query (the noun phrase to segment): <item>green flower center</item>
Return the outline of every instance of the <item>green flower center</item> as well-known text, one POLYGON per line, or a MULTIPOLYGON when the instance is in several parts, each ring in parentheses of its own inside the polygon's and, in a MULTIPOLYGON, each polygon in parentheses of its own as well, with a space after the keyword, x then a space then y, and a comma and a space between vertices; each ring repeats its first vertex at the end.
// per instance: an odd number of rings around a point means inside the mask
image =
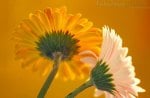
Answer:
POLYGON ((80 41, 78 39, 74 38, 74 35, 69 34, 71 33, 65 32, 65 33, 61 31, 57 31, 59 32, 44 33, 46 34, 40 37, 38 42, 36 42, 37 46, 36 48, 41 52, 41 55, 49 58, 54 59, 54 54, 58 52, 60 52, 62 55, 62 60, 67 60, 72 58, 74 54, 77 54, 78 52, 78 48, 80 47, 76 44, 80 41))
POLYGON ((113 94, 114 89, 115 91, 115 85, 111 82, 113 81, 112 76, 112 74, 107 73, 109 70, 108 65, 106 63, 102 63, 102 61, 98 61, 95 67, 95 69, 94 67, 91 73, 91 78, 93 82, 93 83, 96 87, 97 89, 106 91, 112 94, 113 94))

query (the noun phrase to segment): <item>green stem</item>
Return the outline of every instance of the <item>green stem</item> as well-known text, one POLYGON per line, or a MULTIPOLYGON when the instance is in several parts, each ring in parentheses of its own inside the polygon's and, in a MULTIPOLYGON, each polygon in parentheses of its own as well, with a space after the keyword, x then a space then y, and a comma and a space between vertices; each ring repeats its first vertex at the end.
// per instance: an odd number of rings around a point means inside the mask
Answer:
POLYGON ((73 98, 81 92, 89 87, 93 86, 93 84, 91 80, 87 81, 87 82, 83 84, 72 92, 65 97, 66 98, 73 98))
POLYGON ((44 97, 52 82, 58 70, 59 66, 62 56, 60 53, 55 53, 54 56, 54 61, 53 68, 51 72, 47 78, 47 80, 45 82, 38 95, 37 98, 44 98, 44 97))

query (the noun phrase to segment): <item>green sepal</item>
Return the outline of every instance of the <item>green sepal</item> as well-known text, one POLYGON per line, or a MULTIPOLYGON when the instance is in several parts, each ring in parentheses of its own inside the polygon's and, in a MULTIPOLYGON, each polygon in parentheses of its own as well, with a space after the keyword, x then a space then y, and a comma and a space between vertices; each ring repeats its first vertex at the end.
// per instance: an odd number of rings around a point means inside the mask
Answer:
POLYGON ((57 32, 55 31, 51 31, 53 32, 46 32, 45 35, 41 36, 37 42, 36 41, 37 46, 36 49, 40 51, 41 55, 49 58, 54 59, 53 54, 57 52, 60 52, 62 55, 62 60, 71 59, 73 55, 78 53, 78 48, 80 47, 76 44, 80 41, 78 39, 74 38, 74 35, 72 35, 68 32, 57 31, 57 32))
POLYGON ((109 93, 113 94, 113 93, 115 90, 115 85, 111 82, 113 81, 112 74, 108 73, 108 72, 110 69, 108 65, 104 62, 101 61, 103 60, 99 61, 98 61, 96 65, 92 70, 91 75, 91 80, 92 80, 94 85, 95 85, 97 89, 109 92, 109 93))

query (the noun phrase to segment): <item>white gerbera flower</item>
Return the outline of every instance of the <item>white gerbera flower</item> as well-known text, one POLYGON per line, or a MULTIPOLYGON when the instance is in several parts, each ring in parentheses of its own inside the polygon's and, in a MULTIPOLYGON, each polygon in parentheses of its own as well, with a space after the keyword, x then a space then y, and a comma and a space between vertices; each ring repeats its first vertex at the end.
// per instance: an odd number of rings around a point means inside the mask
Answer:
POLYGON ((103 34, 103 41, 101 49, 101 52, 98 58, 95 54, 90 51, 85 51, 81 54, 92 53, 93 55, 93 57, 87 57, 81 60, 90 64, 91 64, 92 68, 91 76, 91 80, 92 80, 94 85, 96 88, 95 92, 95 96, 99 96, 104 93, 105 93, 106 98, 136 98, 134 97, 138 96, 138 92, 142 92, 146 91, 137 85, 141 82, 140 81, 137 77, 136 79, 135 74, 134 67, 132 64, 132 60, 131 56, 127 56, 128 50, 128 48, 122 47, 122 39, 117 35, 113 29, 110 30, 109 28, 105 26, 102 30, 103 34))

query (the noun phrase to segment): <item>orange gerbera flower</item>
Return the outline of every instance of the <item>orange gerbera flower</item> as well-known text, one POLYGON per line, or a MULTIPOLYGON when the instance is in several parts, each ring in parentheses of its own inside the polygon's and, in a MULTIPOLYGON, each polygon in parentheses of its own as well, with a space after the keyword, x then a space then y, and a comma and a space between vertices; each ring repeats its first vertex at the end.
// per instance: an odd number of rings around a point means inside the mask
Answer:
POLYGON ((42 11, 40 10, 30 14, 28 19, 23 20, 20 24, 16 29, 14 33, 14 38, 16 42, 16 58, 22 61, 22 67, 32 66, 32 70, 35 71, 40 70, 42 73, 44 75, 51 70, 55 56, 57 53, 61 54, 61 59, 59 71, 58 70, 57 76, 62 75, 63 79, 67 80, 68 79, 72 79, 72 80, 78 77, 82 78, 87 74, 89 73, 89 69, 87 65, 81 62, 80 59, 85 56, 77 55, 82 51, 86 50, 90 50, 97 54, 98 56, 99 52, 100 48, 99 49, 101 38, 100 30, 97 28, 93 28, 93 23, 89 21, 85 18, 81 18, 81 14, 71 15, 73 14, 67 14, 66 6, 61 8, 54 8, 56 9, 51 8, 47 8, 42 11))

